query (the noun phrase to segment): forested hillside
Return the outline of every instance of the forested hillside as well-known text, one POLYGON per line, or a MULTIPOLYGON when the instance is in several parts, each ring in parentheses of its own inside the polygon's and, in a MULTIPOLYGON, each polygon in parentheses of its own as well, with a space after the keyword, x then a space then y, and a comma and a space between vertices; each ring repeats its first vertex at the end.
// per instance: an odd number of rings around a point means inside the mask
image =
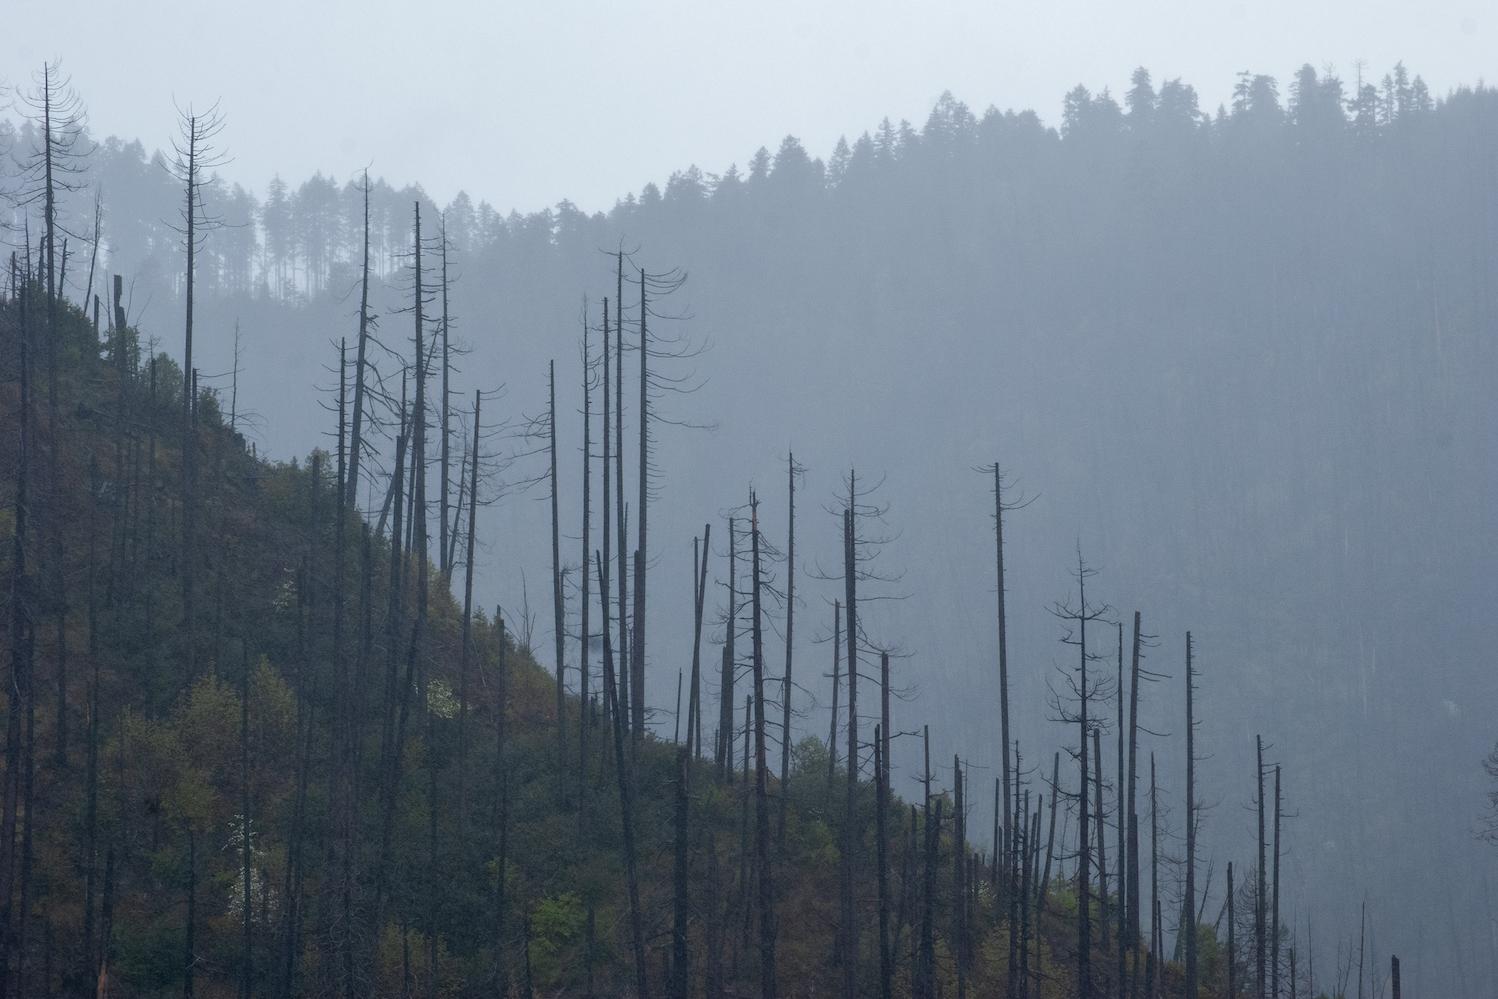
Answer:
MULTIPOLYGON (((676 719, 677 675, 693 662, 695 592, 685 562, 699 523, 714 525, 702 658, 711 738, 730 595, 746 600, 748 489, 777 496, 759 518, 782 547, 790 527, 781 503, 788 449, 802 466, 796 600, 767 596, 766 626, 779 634, 793 605, 800 662, 790 741, 827 737, 837 687, 830 675, 848 468, 881 487, 868 501, 887 582, 860 622, 864 666, 893 650, 891 792, 915 797, 926 768, 919 733, 930 723, 932 760, 968 759, 985 781, 1002 772, 991 482, 973 471, 1000 460, 1030 503, 1006 518, 1010 727, 1042 785, 1054 750, 1081 751, 1069 712, 1056 703, 1077 659, 1051 606, 1074 591, 1078 553, 1101 571, 1088 588, 1128 630, 1140 608, 1147 668, 1170 675, 1141 694, 1141 755, 1159 755, 1161 932, 1174 952, 1186 883, 1185 631, 1197 641, 1198 903, 1213 924, 1231 859, 1242 884, 1258 869, 1255 774, 1284 767, 1286 933, 1332 982, 1351 955, 1400 953, 1417 994, 1475 995, 1498 974, 1489 892, 1490 847, 1475 841, 1498 682, 1489 666, 1484 609, 1495 602, 1498 387, 1498 93, 1482 86, 1434 96, 1401 67, 1359 84, 1305 67, 1285 82, 1245 73, 1228 108, 1201 109, 1190 84, 1137 73, 1119 93, 1071 91, 1055 128, 1032 111, 975 111, 945 96, 921 126, 885 123, 817 158, 792 137, 719 174, 688 168, 596 214, 570 205, 506 214, 463 194, 438 207, 417 188, 370 181, 371 371, 378 371, 356 507, 378 524, 396 456, 402 367, 409 366, 413 203, 444 235, 458 396, 485 388, 486 466, 477 518, 476 592, 518 625, 539 613, 537 660, 551 669, 551 542, 542 412, 560 434, 565 688, 580 690, 585 633, 587 541, 580 538, 583 451, 599 460, 601 298, 620 304, 616 251, 653 276, 684 268, 690 279, 649 313, 661 354, 652 393, 648 645, 641 657, 644 725, 665 743, 676 719), (556 360, 556 404, 547 404, 547 360, 556 360), (739 539, 737 575, 727 567, 729 535, 739 539), (593 428, 584 449, 584 382, 593 428)), ((198 368, 222 401, 237 387, 239 428, 264 452, 289 458, 331 441, 339 337, 357 338, 364 227, 363 174, 342 163, 331 176, 273 182, 258 194, 210 180, 201 203, 227 224, 205 235, 197 268, 198 368)), ((82 301, 100 236, 94 292, 121 273, 128 321, 176 351, 185 285, 177 182, 136 142, 81 137, 76 150, 88 180, 60 199, 72 240, 63 295, 82 301)), ((624 397, 615 399, 629 461, 616 486, 638 510, 638 286, 623 285, 624 397)), ((1102 690, 1104 775, 1112 774, 1123 696, 1102 690)), ((11 175, 18 220, 37 238, 35 175, 11 175)), ((1059 828, 1078 824, 1077 761, 1067 761, 1059 828)), ((217 570, 198 570, 206 664, 217 570)), ((727 886, 739 846, 735 811, 718 860, 727 886)), ((986 828, 997 812, 989 794, 972 795, 970 828, 986 828)), ((449 485, 457 491, 467 424, 455 420, 449 485)), ((30 122, 5 137, 18 156, 38 142, 30 122)), ((153 703, 166 718, 180 691, 168 685, 153 703)), ((1109 851, 1122 824, 1104 801, 1109 851)), ((734 661, 748 674, 745 631, 734 661)))

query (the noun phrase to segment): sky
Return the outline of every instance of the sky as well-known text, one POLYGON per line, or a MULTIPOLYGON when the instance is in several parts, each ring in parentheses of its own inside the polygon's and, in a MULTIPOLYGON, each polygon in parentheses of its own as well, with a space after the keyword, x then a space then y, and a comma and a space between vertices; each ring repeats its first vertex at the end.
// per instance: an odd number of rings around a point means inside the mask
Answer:
POLYGON ((177 104, 221 102, 228 120, 226 176, 260 191, 275 172, 296 181, 319 170, 346 179, 366 165, 394 183, 419 182, 440 202, 462 189, 502 209, 534 210, 567 198, 590 212, 692 163, 713 174, 794 133, 814 155, 826 156, 839 136, 873 128, 883 116, 919 123, 946 89, 973 107, 1032 108, 1054 124, 1065 91, 1077 84, 1122 93, 1135 66, 1195 84, 1208 110, 1227 99, 1238 71, 1267 72, 1284 81, 1304 62, 1353 78, 1359 59, 1378 77, 1400 58, 1439 94, 1484 77, 1498 42, 1498 6, 1476 0, 1258 0, 1155 0, 1131 3, 1067 0, 923 0, 767 0, 729 5, 718 0, 427 0, 419 4, 361 0, 260 0, 250 3, 161 0, 6 0, 0 82, 24 86, 43 61, 60 59, 86 104, 95 133, 137 137, 153 148, 169 143, 177 104))

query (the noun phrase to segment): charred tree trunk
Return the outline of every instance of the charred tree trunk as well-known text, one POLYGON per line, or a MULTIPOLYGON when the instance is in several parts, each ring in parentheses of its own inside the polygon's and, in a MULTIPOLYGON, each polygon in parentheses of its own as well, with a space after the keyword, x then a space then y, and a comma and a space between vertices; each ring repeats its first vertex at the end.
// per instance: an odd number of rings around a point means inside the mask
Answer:
POLYGON ((466 832, 467 784, 467 767, 468 759, 467 723, 469 692, 469 674, 472 656, 471 628, 472 624, 472 599, 475 563, 477 492, 479 469, 481 393, 475 389, 473 415, 473 438, 470 456, 469 495, 463 607, 459 671, 458 766, 460 833, 466 832))
POLYGON ((966 999, 967 989, 967 951, 968 935, 966 921, 966 866, 964 782, 960 759, 954 755, 954 807, 952 819, 953 831, 953 946, 956 969, 958 999, 966 999))
POLYGON ((708 553, 710 549, 710 522, 705 524, 700 546, 694 538, 694 616, 692 669, 687 732, 687 747, 689 756, 695 760, 701 753, 701 640, 705 605, 708 553))
POLYGON ((733 778, 733 737, 734 724, 735 642, 737 619, 736 595, 737 591, 737 534, 734 517, 728 520, 729 544, 728 611, 720 683, 719 737, 716 758, 720 779, 731 783, 733 778))
POLYGON ((690 749, 684 748, 677 751, 674 808, 673 931, 672 939, 671 990, 672 999, 688 999, 690 984, 688 933, 690 914, 689 891, 689 863, 688 842, 690 749))
POLYGON ((1280 923, 1279 914, 1281 807, 1281 765, 1276 764, 1274 770, 1274 796, 1273 841, 1271 912, 1270 930, 1271 952, 1270 958, 1271 978, 1270 995, 1275 999, 1280 998, 1280 923))
POLYGON ((1109 948, 1109 902, 1107 886, 1106 829, 1103 801, 1102 765, 1100 730, 1095 727, 1092 732, 1094 768, 1093 774, 1094 792, 1094 806, 1097 842, 1097 877, 1100 914, 1100 926, 1099 941, 1101 949, 1106 952, 1109 948))
POLYGON ((1186 818, 1186 861, 1185 888, 1187 921, 1183 928, 1185 935, 1185 999, 1197 999, 1198 986, 1195 871, 1196 827, 1194 732, 1194 675, 1192 637, 1188 630, 1186 637, 1186 818))
POLYGON ((369 199, 369 183, 367 169, 364 174, 363 194, 363 234, 358 337, 356 351, 347 480, 345 484, 345 503, 352 508, 356 505, 363 444, 363 428, 365 381, 370 320, 369 304, 370 254, 369 199))
MULTIPOLYGON (((1011 774, 1009 755, 1010 744, 1008 667, 1007 656, 1007 628, 1003 523, 1002 475, 998 461, 992 466, 993 478, 999 658, 1001 770, 1003 813, 1000 841, 996 854, 1001 850, 1008 852, 1007 841, 1012 831, 1012 818, 1010 810, 1011 774)), ((1001 897, 1013 886, 1005 884, 1000 886, 1001 897)))
POLYGON ((850 481, 849 506, 844 512, 844 576, 847 607, 847 678, 848 696, 847 719, 847 780, 841 864, 841 923, 843 987, 843 999, 857 999, 857 969, 859 957, 858 934, 854 901, 854 863, 860 838, 856 826, 856 803, 858 772, 857 659, 857 565, 854 503, 857 494, 850 481))
MULTIPOLYGON (((645 954, 642 915, 636 869, 635 835, 633 817, 632 783, 624 765, 625 753, 622 706, 618 704, 612 647, 608 631, 605 625, 604 640, 604 665, 605 695, 613 705, 613 737, 617 764, 615 768, 618 782, 626 866, 627 889, 629 899, 631 942, 637 993, 641 997, 650 995, 645 954)), ((602 561, 599 557, 600 592, 606 593, 602 575, 602 561)))
POLYGON ((840 683, 841 642, 842 638, 841 623, 841 601, 834 600, 834 658, 832 680, 832 692, 831 715, 828 745, 827 794, 829 804, 833 798, 835 771, 837 759, 837 741, 840 683))
POLYGON ((1236 898, 1233 863, 1229 862, 1227 866, 1227 898, 1226 902, 1227 916, 1227 991, 1228 999, 1237 999, 1238 992, 1237 981, 1235 926, 1236 920, 1236 898))
POLYGON ((793 453, 788 453, 788 528, 785 653, 782 693, 780 791, 781 803, 778 815, 777 852, 784 854, 789 804, 789 768, 793 745, 790 732, 791 716, 794 617, 795 609, 795 488, 796 466, 793 453))
POLYGON ((585 301, 582 328, 583 463, 582 472, 582 501, 580 598, 579 673, 579 727, 578 809, 580 834, 586 822, 586 785, 588 769, 588 734, 591 727, 588 717, 590 701, 590 574, 587 570, 591 551, 591 399, 589 334, 585 301))
POLYGON ((890 907, 888 873, 888 817, 889 790, 884 778, 881 731, 876 731, 875 740, 876 784, 876 826, 878 913, 880 960, 880 999, 891 999, 893 968, 892 942, 890 935, 890 907))
POLYGON ((754 720, 756 847, 759 931, 760 987, 761 999, 774 999, 777 994, 776 963, 776 923, 773 870, 770 861, 770 842, 771 836, 767 782, 768 778, 762 613, 761 550, 757 518, 757 501, 751 497, 751 533, 753 585, 752 598, 753 678, 755 710, 754 720))
POLYGON ((1266 953, 1267 942, 1265 884, 1267 879, 1263 749, 1262 736, 1256 736, 1257 836, 1258 862, 1255 881, 1255 935, 1256 999, 1267 999, 1266 953))
POLYGON ((556 410, 554 361, 549 362, 548 394, 549 467, 551 522, 552 594, 554 621, 555 687, 557 722, 557 757, 560 774, 559 793, 565 798, 566 738, 566 701, 564 659, 565 639, 565 610, 560 555, 560 534, 556 410))
POLYGON ((648 537, 647 522, 649 491, 649 454, 648 331, 647 274, 640 270, 639 367, 638 497, 637 501, 638 545, 635 554, 633 619, 630 656, 631 678, 630 690, 632 731, 636 740, 643 737, 645 718, 645 692, 646 580, 648 561, 648 537))

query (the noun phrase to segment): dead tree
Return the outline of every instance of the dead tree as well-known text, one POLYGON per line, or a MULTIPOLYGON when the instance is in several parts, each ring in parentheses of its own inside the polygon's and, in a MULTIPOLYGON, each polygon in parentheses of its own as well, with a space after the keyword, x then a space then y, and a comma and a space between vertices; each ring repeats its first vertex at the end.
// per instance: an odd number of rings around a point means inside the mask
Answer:
POLYGON ((761 547, 757 513, 757 501, 751 494, 752 602, 752 654, 753 662, 755 770, 756 858, 757 870, 761 999, 775 999, 777 992, 776 967, 776 923, 773 870, 770 861, 770 821, 767 783, 768 777, 765 701, 761 547))
MULTIPOLYGON (((689 863, 688 842, 690 751, 689 746, 677 750, 674 796, 674 825, 673 919, 671 978, 671 999, 688 999, 690 982, 688 935, 690 914, 689 891, 689 863)), ((690 746, 690 724, 688 741, 690 746)))
POLYGON ((1280 926, 1279 911, 1281 808, 1281 767, 1277 763, 1274 768, 1274 793, 1272 885, 1270 934, 1271 946, 1270 964, 1271 972, 1271 986, 1270 995, 1276 999, 1280 998, 1280 926))
POLYGON ((566 728, 565 724, 566 702, 564 660, 565 638, 565 612, 560 549, 560 530, 554 360, 548 366, 548 415, 550 504, 551 516, 552 592, 554 622, 555 666, 555 692, 556 698, 558 766, 565 772, 566 760, 566 728))
POLYGON ((829 802, 832 798, 834 777, 837 758, 838 702, 840 690, 841 633, 841 600, 834 600, 833 658, 831 714, 828 745, 827 789, 829 802))
POLYGON ((1190 918, 1185 926, 1185 999, 1196 999, 1198 992, 1197 944, 1195 876, 1195 861, 1197 818, 1197 806, 1195 797, 1194 686, 1195 675, 1192 638, 1188 630, 1186 637, 1186 834, 1185 911, 1190 918))
MULTIPOLYGON (((1002 805, 1003 811, 1001 832, 995 855, 1008 855, 1008 839, 1012 835, 1010 743, 1009 708, 1009 687, 1007 643, 1006 583, 1003 522, 1004 513, 1028 505, 1029 500, 1005 501, 1005 482, 999 462, 995 461, 991 467, 993 480, 998 640, 999 654, 1000 718, 1002 805)), ((999 885, 1001 895, 1010 890, 1012 885, 999 885)))
POLYGON ((463 606, 459 671, 459 707, 458 756, 460 815, 466 815, 467 787, 467 722, 469 691, 469 672, 472 656, 472 597, 475 561, 476 535, 476 514, 478 503, 479 460, 481 432, 481 392, 475 389, 473 415, 473 438, 469 457, 471 468, 468 480, 469 496, 463 606))
POLYGON ((857 711, 857 580, 853 499, 854 491, 850 487, 850 503, 843 513, 845 598, 847 605, 847 677, 848 695, 847 718, 847 772, 844 823, 840 866, 841 938, 842 999, 857 999, 858 936, 854 900, 854 866, 859 838, 856 828, 856 797, 858 772, 857 711))
MULTIPOLYGON (((612 647, 608 630, 606 614, 603 649, 604 663, 605 696, 613 705, 613 734, 626 866, 627 889, 629 900, 631 942, 635 972, 637 994, 642 997, 650 995, 644 946, 643 926, 636 867, 635 835, 633 817, 632 783, 625 765, 626 756, 623 725, 623 708, 618 703, 612 647)), ((607 593, 603 581, 602 557, 598 556, 600 592, 607 593)))
POLYGON ((693 545, 694 563, 693 567, 694 611, 692 668, 687 731, 687 745, 689 756, 694 759, 701 753, 701 640, 705 607, 707 568, 707 554, 710 550, 710 522, 705 524, 702 539, 694 539, 693 545))
POLYGON ((788 452, 788 526, 785 647, 785 655, 782 685, 782 701, 780 789, 781 803, 778 819, 777 850, 784 853, 789 803, 789 767, 793 744, 790 730, 791 718, 793 646, 795 604, 795 494, 796 476, 799 469, 792 453, 788 452))
POLYGON ((1265 884, 1267 879, 1263 747, 1262 736, 1256 735, 1256 783, 1257 835, 1258 862, 1255 879, 1255 933, 1256 999, 1267 999, 1266 950, 1267 938, 1265 884))
POLYGON ((204 174, 227 161, 213 144, 224 128, 224 120, 216 103, 200 114, 191 107, 179 110, 179 136, 173 141, 174 157, 171 169, 185 190, 179 231, 186 255, 184 302, 185 320, 183 364, 183 410, 181 422, 181 499, 182 511, 181 568, 182 614, 186 675, 189 680, 196 675, 196 626, 194 606, 195 523, 196 509, 195 410, 193 352, 194 320, 194 294, 196 255, 205 234, 222 223, 219 218, 203 213, 202 189, 207 182, 204 174))
POLYGON ((1088 792, 1092 762, 1089 757, 1093 723, 1089 715, 1090 701, 1100 693, 1098 686, 1089 682, 1087 669, 1099 657, 1087 650, 1087 625, 1105 618, 1110 608, 1089 604, 1086 597, 1086 583, 1097 573, 1085 563, 1078 550, 1076 570, 1073 574, 1078 586, 1078 602, 1074 605, 1067 601, 1056 602, 1050 612, 1068 625, 1062 641, 1078 648, 1079 656, 1077 671, 1065 673, 1070 698, 1075 698, 1078 707, 1075 713, 1069 710, 1066 697, 1058 693, 1053 696, 1059 721, 1078 724, 1078 758, 1080 774, 1078 797, 1079 810, 1077 883, 1078 919, 1077 981, 1079 996, 1092 996, 1091 956, 1092 937, 1091 904, 1092 827, 1089 812, 1088 792))
POLYGON ((579 752, 578 791, 580 833, 585 820, 585 785, 588 769, 588 746, 590 691, 590 574, 587 570, 591 550, 591 435, 592 363, 589 345, 589 329, 587 319, 587 303, 585 299, 583 304, 581 349, 582 361, 583 433, 582 501, 580 599, 579 670, 579 752))
POLYGON ((890 933, 890 907, 888 875, 888 833, 887 816, 889 792, 884 776, 881 732, 876 730, 875 740, 877 881, 880 967, 880 999, 890 999, 892 992, 893 957, 890 933))
POLYGON ((952 890, 953 912, 953 948, 957 979, 958 999, 966 999, 967 990, 968 938, 965 901, 967 892, 965 877, 966 865, 964 782, 960 759, 954 754, 954 806, 952 819, 953 827, 953 879, 952 890))
POLYGON ((359 320, 354 373, 348 474, 345 486, 345 501, 351 508, 356 504, 362 454, 365 443, 363 438, 366 383, 366 373, 369 364, 368 349, 370 333, 375 321, 369 307, 370 255, 369 180, 366 169, 363 176, 363 228, 359 320))
POLYGON ((735 671, 735 639, 737 628, 737 534, 734 517, 728 519, 729 560, 728 603, 719 691, 719 717, 718 742, 715 755, 720 780, 732 781, 732 744, 735 671))
POLYGON ((1109 948, 1109 904, 1107 884, 1106 831, 1105 814, 1103 800, 1102 761, 1100 737, 1100 728, 1094 727, 1092 731, 1093 758, 1096 764, 1093 769, 1094 799, 1094 814, 1097 833, 1097 876, 1100 913, 1100 948, 1106 952, 1109 948))

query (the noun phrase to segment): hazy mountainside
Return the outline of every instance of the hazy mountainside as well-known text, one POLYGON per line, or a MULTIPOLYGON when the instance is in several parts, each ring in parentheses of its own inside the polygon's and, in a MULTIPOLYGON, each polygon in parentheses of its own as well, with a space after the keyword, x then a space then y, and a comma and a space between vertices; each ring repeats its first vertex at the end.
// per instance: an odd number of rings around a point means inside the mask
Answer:
MULTIPOLYGON (((0 865, 20 905, 4 907, 0 987, 12 995, 187 996, 748 995, 756 986, 762 943, 751 933, 766 852, 751 849, 750 725, 733 732, 726 775, 661 739, 610 738, 607 709, 566 701, 566 750, 557 754, 557 703, 527 639, 477 610, 470 629, 416 543, 414 553, 337 507, 342 445, 301 465, 256 459, 212 390, 185 409, 180 370, 166 355, 142 358, 136 329, 111 330, 104 344, 80 311, 66 305, 44 320, 44 285, 24 282, 17 297, 0 296, 0 419, 4 520, 6 711, 5 829, 0 865), (183 417, 191 412, 190 446, 201 466, 195 528, 185 527, 183 417), (636 972, 625 865, 638 879, 646 964, 636 972), (691 964, 681 992, 667 991, 684 952, 691 964), (620 817, 627 786, 633 838, 620 817), (673 953, 673 924, 687 950, 673 953)), ((785 784, 770 777, 768 804, 783 827, 771 857, 782 995, 832 994, 837 854, 848 821, 856 822, 858 914, 867 934, 854 980, 859 994, 875 994, 880 969, 873 940, 875 859, 887 864, 892 995, 957 994, 956 941, 967 938, 965 988, 1041 998, 1075 994, 1078 904, 1065 842, 1032 836, 1023 850, 1023 899, 1004 913, 981 828, 963 833, 938 774, 925 807, 889 802, 888 860, 877 850, 875 785, 852 785, 818 739, 802 740, 785 784), (1016 989, 1010 926, 1024 955, 1016 989)), ((1182 970, 1168 958, 1136 969, 1146 995, 1180 996, 1182 970)), ((1202 925, 1202 982, 1220 988, 1227 970, 1216 933, 1202 925)), ((1104 929, 1093 979, 1101 991, 1117 982, 1104 929)))
MULTIPOLYGON (((1246 76, 1231 109, 1203 115, 1189 87, 1136 77, 1122 102, 1074 90, 1057 131, 1027 113, 974 113, 944 98, 921 129, 888 125, 816 161, 793 140, 717 177, 687 170, 597 216, 570 207, 505 218, 461 198, 446 208, 456 256, 452 308, 473 351, 463 362, 468 384, 507 383, 509 411, 540 409, 546 358, 557 357, 562 388, 577 384, 580 293, 614 294, 609 251, 623 243, 649 271, 688 268, 689 333, 711 347, 688 366, 708 379, 696 395, 662 399, 670 415, 718 426, 713 434, 661 427, 648 698, 669 719, 675 671, 689 661, 687 534, 743 500, 749 484, 779 484, 787 447, 808 467, 808 503, 832 502, 846 466, 884 482, 892 542, 883 557, 904 576, 867 627, 911 652, 895 669, 919 695, 894 707, 902 732, 932 721, 935 756, 986 751, 997 761, 990 497, 973 467, 999 459, 1038 497, 1010 526, 1009 606, 1016 734, 1034 760, 1070 738, 1051 718, 1047 681, 1069 654, 1046 607, 1067 592, 1077 546, 1102 572, 1095 589, 1125 616, 1138 606, 1160 643, 1149 662, 1177 679, 1147 692, 1141 713, 1157 732, 1162 781, 1177 803, 1183 791, 1179 675, 1186 628, 1199 640, 1203 764, 1213 794, 1203 832, 1203 861, 1250 857, 1254 733, 1285 766, 1290 909, 1316 927, 1320 958, 1329 966, 1365 895, 1377 948, 1406 954, 1406 977, 1421 994, 1472 995, 1498 975, 1488 900, 1490 854, 1472 839, 1498 688, 1481 625, 1494 599, 1498 322, 1498 93, 1479 87, 1434 101, 1407 78, 1359 91, 1304 69, 1280 97, 1272 80, 1246 76)), ((233 321, 246 332, 242 398, 269 419, 262 435, 274 454, 305 453, 327 422, 304 388, 332 358, 327 338, 353 333, 349 290, 358 239, 350 187, 320 179, 261 203, 259 225, 209 235, 225 255, 200 306, 205 371, 227 370, 233 321)), ((127 218, 171 217, 170 186, 158 199, 139 151, 105 146, 106 233, 148 327, 176 316, 170 236, 127 218)), ((482 512, 484 598, 520 607, 519 567, 544 578, 546 506, 519 495, 482 512)), ((390 268, 380 307, 395 348, 408 192, 387 192, 376 258, 390 268)), ((812 516, 800 536, 808 567, 838 561, 835 521, 812 516)), ((834 589, 806 583, 800 635, 826 638, 834 589)), ((563 441, 580 442, 580 391, 562 393, 563 441)), ((894 747, 897 791, 919 770, 913 739, 894 747)), ((579 454, 563 462, 568 502, 575 504, 579 454)), ((799 720, 803 733, 826 732, 825 706, 799 720)), ((249 196, 224 199, 223 210, 255 217, 249 196)), ((826 706, 829 680, 810 677, 807 692, 826 706)))

